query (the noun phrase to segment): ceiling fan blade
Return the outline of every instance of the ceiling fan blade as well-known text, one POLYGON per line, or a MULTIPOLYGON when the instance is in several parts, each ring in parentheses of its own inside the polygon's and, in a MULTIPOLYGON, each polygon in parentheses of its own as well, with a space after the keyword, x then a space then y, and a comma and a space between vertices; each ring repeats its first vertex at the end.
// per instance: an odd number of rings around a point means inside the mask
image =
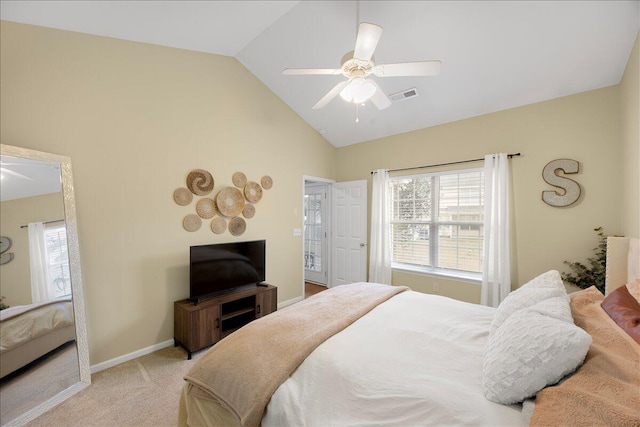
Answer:
POLYGON ((13 171, 6 168, 0 168, 0 171, 4 174, 10 175, 16 177, 23 179, 30 180, 35 180, 32 178, 27 176, 13 171))
POLYGON ((345 88, 349 83, 349 79, 339 83, 333 88, 321 99, 311 108, 318 109, 322 108, 327 104, 345 88))
POLYGON ((380 110, 386 109, 391 105, 391 101, 377 84, 376 82, 371 79, 366 80, 370 82, 377 88, 375 92, 370 99, 375 106, 380 110))
POLYGON ((354 58, 364 61, 370 61, 381 35, 383 28, 374 24, 363 22, 359 26, 354 53, 354 58))
POLYGON ((288 69, 284 69, 282 72, 283 75, 337 75, 341 74, 342 70, 340 69, 300 69, 290 68, 288 69))
POLYGON ((383 77, 406 76, 432 76, 436 75, 440 72, 441 62, 437 60, 427 61, 389 64, 379 64, 374 67, 373 72, 376 76, 383 77))

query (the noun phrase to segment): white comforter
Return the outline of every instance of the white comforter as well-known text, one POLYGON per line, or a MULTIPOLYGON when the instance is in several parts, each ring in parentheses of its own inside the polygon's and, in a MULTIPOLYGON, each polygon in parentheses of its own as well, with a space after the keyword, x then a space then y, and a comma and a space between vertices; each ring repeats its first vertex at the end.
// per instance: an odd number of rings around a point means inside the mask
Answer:
POLYGON ((520 405, 506 406, 493 403, 484 398, 482 390, 482 354, 495 309, 416 292, 403 292, 377 307, 346 329, 321 344, 278 389, 271 399, 262 422, 262 427, 281 426, 370 426, 461 425, 514 426, 523 424, 520 405))

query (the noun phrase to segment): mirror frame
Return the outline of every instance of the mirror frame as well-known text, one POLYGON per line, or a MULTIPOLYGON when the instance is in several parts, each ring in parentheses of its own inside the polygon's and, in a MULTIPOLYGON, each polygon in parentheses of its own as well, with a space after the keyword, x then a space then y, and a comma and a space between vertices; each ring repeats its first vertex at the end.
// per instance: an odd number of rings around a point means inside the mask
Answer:
POLYGON ((15 426, 22 425, 36 418, 91 384, 91 377, 83 291, 76 213, 74 190, 71 161, 69 157, 8 145, 0 144, 0 155, 59 163, 60 167, 64 209, 64 217, 66 226, 71 285, 76 335, 76 343, 78 354, 80 381, 57 394, 39 405, 7 423, 3 426, 15 426))

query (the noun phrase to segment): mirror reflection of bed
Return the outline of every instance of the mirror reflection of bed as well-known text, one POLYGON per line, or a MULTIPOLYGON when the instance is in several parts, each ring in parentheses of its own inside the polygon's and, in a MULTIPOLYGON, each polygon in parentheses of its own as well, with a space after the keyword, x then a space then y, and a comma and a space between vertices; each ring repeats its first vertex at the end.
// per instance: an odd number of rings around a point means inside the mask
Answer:
POLYGON ((78 238, 73 234, 68 243, 67 221, 71 218, 75 223, 75 211, 65 198, 66 187, 61 172, 64 162, 47 160, 47 154, 3 145, 1 158, 0 233, 11 246, 3 247, 4 253, 11 253, 0 266, 0 291, 4 308, 0 312, 0 425, 19 425, 33 418, 51 405, 57 403, 83 383, 77 342, 76 337, 76 311, 81 312, 83 307, 74 310, 72 271, 75 267, 69 256, 69 249, 78 238), (7 155, 7 150, 19 154, 14 156, 7 155))

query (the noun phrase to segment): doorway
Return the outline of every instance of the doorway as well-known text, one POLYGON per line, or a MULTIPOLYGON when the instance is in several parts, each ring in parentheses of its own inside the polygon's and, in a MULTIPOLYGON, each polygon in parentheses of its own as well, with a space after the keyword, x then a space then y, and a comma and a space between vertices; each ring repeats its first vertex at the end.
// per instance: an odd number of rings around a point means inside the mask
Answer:
POLYGON ((336 182, 330 179, 303 176, 303 204, 302 208, 304 232, 302 233, 303 267, 302 296, 306 297, 330 287, 367 280, 366 266, 367 256, 367 181, 336 182))

